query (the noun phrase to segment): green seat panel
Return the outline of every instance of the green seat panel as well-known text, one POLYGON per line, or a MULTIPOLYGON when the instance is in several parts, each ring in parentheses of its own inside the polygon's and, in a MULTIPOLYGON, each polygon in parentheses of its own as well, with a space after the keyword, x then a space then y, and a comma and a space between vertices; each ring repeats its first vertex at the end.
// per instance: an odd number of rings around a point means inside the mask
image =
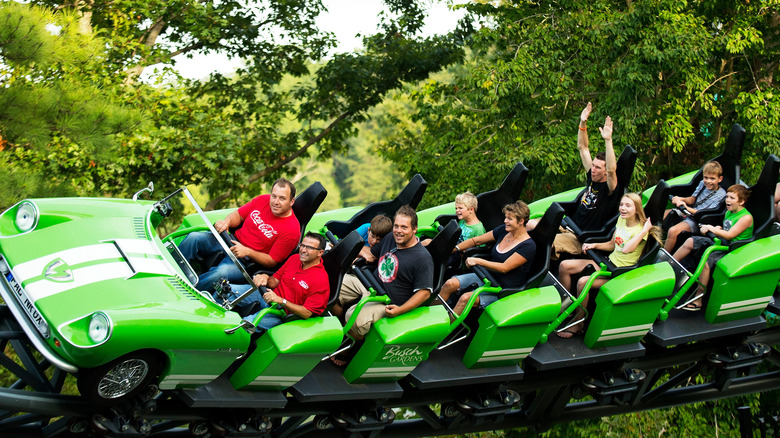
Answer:
POLYGON ((280 390, 291 386, 298 382, 320 362, 323 357, 336 351, 343 338, 343 329, 337 317, 315 317, 304 320, 295 320, 273 327, 256 341, 257 347, 232 375, 230 381, 234 388, 249 390, 280 390))
POLYGON ((392 318, 385 317, 374 323, 366 337, 363 345, 347 367, 344 373, 345 380, 350 383, 379 382, 394 382, 407 375, 422 361, 426 359, 434 347, 440 343, 449 332, 450 322, 449 316, 443 306, 432 306, 430 307, 419 307, 405 314, 392 318))
POLYGON ((754 241, 731 252, 718 261, 713 271, 712 290, 706 307, 705 318, 709 323, 717 323, 736 320, 760 315, 766 308, 777 286, 780 275, 780 235, 777 235, 754 241))
POLYGON ((486 307, 479 319, 479 327, 463 358, 464 365, 469 368, 493 367, 517 364, 531 352, 546 328, 559 315, 561 304, 560 296, 554 286, 546 286, 516 293, 499 300, 486 307))
POLYGON ((675 275, 672 267, 667 262, 639 267, 610 280, 601 287, 596 296, 596 310, 585 334, 585 345, 589 348, 596 348, 634 343, 642 339, 651 328, 666 298, 672 295, 675 282, 675 275))

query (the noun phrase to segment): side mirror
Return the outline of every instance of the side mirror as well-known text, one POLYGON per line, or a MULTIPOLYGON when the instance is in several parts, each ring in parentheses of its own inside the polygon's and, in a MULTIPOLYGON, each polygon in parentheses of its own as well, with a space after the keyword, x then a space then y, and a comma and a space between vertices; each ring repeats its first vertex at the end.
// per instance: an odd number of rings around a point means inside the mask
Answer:
POLYGON ((154 190, 154 186, 153 182, 149 182, 148 186, 142 189, 135 193, 132 198, 134 202, 135 201, 136 201, 141 193, 146 192, 147 192, 151 195, 152 194, 154 190))

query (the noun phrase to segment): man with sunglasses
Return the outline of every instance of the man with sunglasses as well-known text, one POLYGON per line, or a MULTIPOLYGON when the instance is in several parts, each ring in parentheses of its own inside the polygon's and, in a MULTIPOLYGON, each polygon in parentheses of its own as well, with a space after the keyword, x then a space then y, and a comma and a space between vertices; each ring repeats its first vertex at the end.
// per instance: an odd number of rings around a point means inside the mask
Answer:
MULTIPOLYGON (((275 303, 288 314, 294 314, 303 319, 319 315, 324 311, 328 301, 330 292, 328 275, 322 262, 322 257, 325 247, 325 240, 323 236, 312 232, 307 232, 299 246, 299 253, 290 257, 272 277, 266 274, 258 274, 253 277, 254 285, 266 287, 267 292, 262 295, 259 290, 254 292, 237 304, 236 310, 249 309, 255 303, 259 303, 260 307, 255 313, 245 316, 245 320, 252 322, 261 310, 266 308, 275 303)), ((269 313, 264 316, 257 324, 257 328, 267 330, 281 323, 283 317, 269 313)), ((249 289, 240 286, 232 286, 234 298, 249 289)))

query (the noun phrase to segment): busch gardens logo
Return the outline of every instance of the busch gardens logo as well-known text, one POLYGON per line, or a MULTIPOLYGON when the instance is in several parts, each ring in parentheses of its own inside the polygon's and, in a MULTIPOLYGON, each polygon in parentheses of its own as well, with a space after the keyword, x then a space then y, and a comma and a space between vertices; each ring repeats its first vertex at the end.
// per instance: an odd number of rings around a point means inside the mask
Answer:
POLYGON ((417 347, 402 347, 397 345, 393 345, 388 347, 382 360, 392 362, 399 362, 404 365, 411 364, 415 364, 420 362, 424 359, 423 354, 417 347))

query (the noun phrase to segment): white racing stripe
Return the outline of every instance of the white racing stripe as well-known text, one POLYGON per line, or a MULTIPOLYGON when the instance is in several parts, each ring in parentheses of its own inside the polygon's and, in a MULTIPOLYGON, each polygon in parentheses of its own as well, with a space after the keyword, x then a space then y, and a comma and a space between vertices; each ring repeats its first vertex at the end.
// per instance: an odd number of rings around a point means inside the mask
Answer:
POLYGON ((160 252, 152 241, 138 239, 118 239, 113 241, 73 248, 61 251, 16 265, 12 268, 17 281, 24 285, 24 289, 33 301, 37 300, 75 288, 102 281, 132 277, 134 274, 143 273, 171 276, 175 274, 171 267, 160 257, 160 252), (59 259, 67 265, 63 269, 69 269, 73 280, 63 281, 55 281, 45 277, 46 268, 53 262, 59 259), (73 269, 77 265, 94 263, 93 264, 73 269))
POLYGON ((769 296, 764 297, 746 300, 730 303, 724 304, 720 309, 727 309, 757 304, 768 304, 771 297, 769 296))
POLYGON ((718 316, 737 313, 745 312, 749 311, 762 310, 767 307, 768 301, 764 303, 755 304, 750 306, 738 307, 740 308, 723 309, 717 313, 718 316))
POLYGON ((61 259, 71 266, 94 261, 120 258, 121 256, 114 243, 103 243, 68 249, 54 253, 13 266, 13 270, 19 282, 22 283, 32 278, 42 275, 47 265, 57 259, 61 259))
POLYGON ((173 389, 180 384, 186 384, 190 385, 197 384, 206 384, 216 379, 219 375, 170 375, 162 381, 159 386, 160 389, 173 389))
POLYGON ((499 350, 487 351, 482 355, 487 357, 494 356, 509 355, 516 354, 529 353, 533 350, 533 346, 528 348, 511 349, 499 350))
POLYGON ((130 253, 137 253, 153 255, 160 255, 158 248, 150 240, 132 239, 116 239, 115 241, 117 245, 128 257, 130 253))
POLYGON ((268 384, 287 385, 291 385, 296 383, 303 378, 300 376, 259 376, 248 385, 259 385, 268 384))
POLYGON ((34 301, 75 288, 84 286, 101 281, 130 277, 133 273, 128 264, 124 262, 115 262, 90 266, 79 269, 73 270, 73 280, 69 282, 53 282, 42 279, 29 284, 25 286, 25 290, 31 299, 34 301))

